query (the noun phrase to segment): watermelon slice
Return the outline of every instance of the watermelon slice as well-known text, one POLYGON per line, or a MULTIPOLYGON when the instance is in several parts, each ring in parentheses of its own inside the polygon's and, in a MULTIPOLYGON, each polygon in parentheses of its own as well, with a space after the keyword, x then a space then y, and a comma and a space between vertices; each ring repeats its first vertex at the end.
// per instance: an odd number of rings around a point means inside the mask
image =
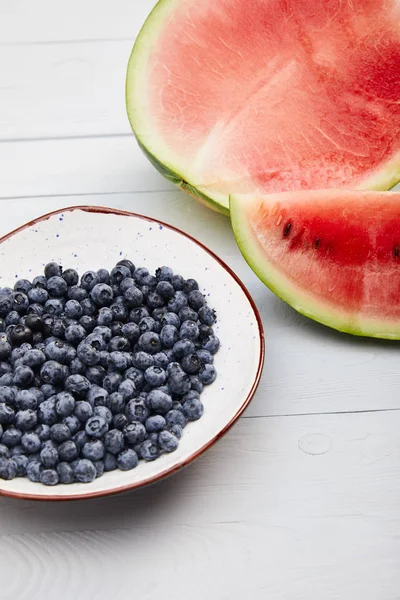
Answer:
POLYGON ((265 284, 282 299, 304 315, 338 330, 358 335, 400 340, 400 193, 391 193, 367 191, 324 190, 314 191, 285 192, 280 194, 231 196, 231 219, 237 242, 248 264, 265 284))
POLYGON ((127 77, 127 109, 132 126, 140 145, 153 163, 168 179, 222 211, 228 213, 229 193, 270 193, 315 188, 388 189, 400 180, 400 0, 161 0, 149 16, 138 37, 129 62, 127 77))

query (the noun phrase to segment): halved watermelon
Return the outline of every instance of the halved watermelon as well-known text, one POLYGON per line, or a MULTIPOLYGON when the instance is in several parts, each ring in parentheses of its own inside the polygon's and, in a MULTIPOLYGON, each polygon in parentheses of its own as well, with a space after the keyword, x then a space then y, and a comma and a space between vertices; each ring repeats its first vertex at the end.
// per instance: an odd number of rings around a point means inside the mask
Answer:
POLYGON ((132 127, 141 146, 155 166, 170 180, 224 212, 228 211, 230 193, 265 193, 315 188, 388 189, 400 180, 400 0, 161 0, 150 14, 137 39, 129 63, 127 77, 127 108, 132 127))
POLYGON ((265 195, 240 195, 231 197, 231 219, 236 239, 247 262, 262 281, 277 295, 299 312, 330 327, 356 335, 395 339, 400 339, 400 193, 334 190, 314 190, 265 195))

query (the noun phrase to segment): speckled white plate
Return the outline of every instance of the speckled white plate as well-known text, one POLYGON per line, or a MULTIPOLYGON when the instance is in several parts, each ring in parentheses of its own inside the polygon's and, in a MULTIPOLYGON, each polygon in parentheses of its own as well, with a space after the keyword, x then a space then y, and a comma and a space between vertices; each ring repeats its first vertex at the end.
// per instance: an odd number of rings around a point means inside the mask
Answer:
POLYGON ((51 500, 83 499, 120 492, 154 482, 186 466, 219 439, 239 417, 250 402, 259 382, 264 358, 264 343, 262 326, 258 312, 248 292, 229 267, 197 241, 174 228, 146 217, 103 207, 75 207, 52 213, 22 227, 0 240, 0 286, 12 285, 17 278, 31 278, 41 273, 45 264, 53 260, 62 264, 64 268, 73 267, 81 273, 89 269, 110 268, 121 258, 130 258, 136 265, 145 266, 152 272, 159 266, 164 264, 172 267, 176 273, 197 279, 210 305, 217 310, 218 320, 215 330, 221 341, 221 347, 215 358, 218 376, 214 384, 205 388, 202 397, 205 409, 202 419, 187 426, 177 450, 149 463, 141 461, 136 469, 126 472, 116 471, 106 474, 89 484, 58 485, 50 488, 23 478, 6 481, 0 480, 0 494, 20 498, 51 500))

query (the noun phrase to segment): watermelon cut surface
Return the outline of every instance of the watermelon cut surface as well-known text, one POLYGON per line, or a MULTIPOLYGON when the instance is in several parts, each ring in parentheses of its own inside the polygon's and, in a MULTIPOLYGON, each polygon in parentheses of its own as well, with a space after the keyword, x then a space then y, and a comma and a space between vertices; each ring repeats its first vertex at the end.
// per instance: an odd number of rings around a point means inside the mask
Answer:
POLYGON ((230 193, 269 193, 315 188, 389 189, 400 180, 400 0, 161 0, 150 14, 137 39, 128 65, 126 94, 128 115, 138 141, 154 165, 170 180, 222 211, 228 212, 230 193))
POLYGON ((329 190, 318 191, 314 190, 265 195, 240 195, 231 197, 231 218, 236 240, 248 264, 265 284, 282 299, 302 314, 331 327, 351 334, 400 340, 400 193, 392 192, 329 190))

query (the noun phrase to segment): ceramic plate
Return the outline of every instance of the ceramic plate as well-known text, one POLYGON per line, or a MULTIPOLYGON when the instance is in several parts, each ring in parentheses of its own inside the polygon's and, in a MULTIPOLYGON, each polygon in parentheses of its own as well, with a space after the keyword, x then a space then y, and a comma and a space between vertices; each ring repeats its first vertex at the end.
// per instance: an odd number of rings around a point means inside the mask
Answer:
POLYGON ((189 464, 223 435, 242 413, 249 403, 257 387, 263 366, 264 350, 263 330, 258 312, 248 292, 230 268, 200 243, 173 227, 143 216, 101 207, 74 207, 46 215, 4 237, 0 245, 0 286, 12 285, 19 278, 32 278, 43 271, 43 266, 50 261, 58 261, 64 268, 73 267, 81 273, 87 270, 96 270, 102 267, 111 268, 121 258, 130 258, 136 265, 146 266, 152 273, 160 265, 168 265, 186 278, 193 277, 197 280, 211 307, 216 308, 218 319, 215 329, 221 341, 221 347, 215 358, 218 376, 214 384, 205 388, 202 397, 205 409, 202 419, 187 426, 177 450, 149 463, 141 461, 136 469, 126 472, 116 471, 105 474, 90 484, 59 485, 50 487, 21 478, 8 481, 0 480, 0 495, 34 499, 53 500, 79 499, 112 494, 154 482, 189 464))

